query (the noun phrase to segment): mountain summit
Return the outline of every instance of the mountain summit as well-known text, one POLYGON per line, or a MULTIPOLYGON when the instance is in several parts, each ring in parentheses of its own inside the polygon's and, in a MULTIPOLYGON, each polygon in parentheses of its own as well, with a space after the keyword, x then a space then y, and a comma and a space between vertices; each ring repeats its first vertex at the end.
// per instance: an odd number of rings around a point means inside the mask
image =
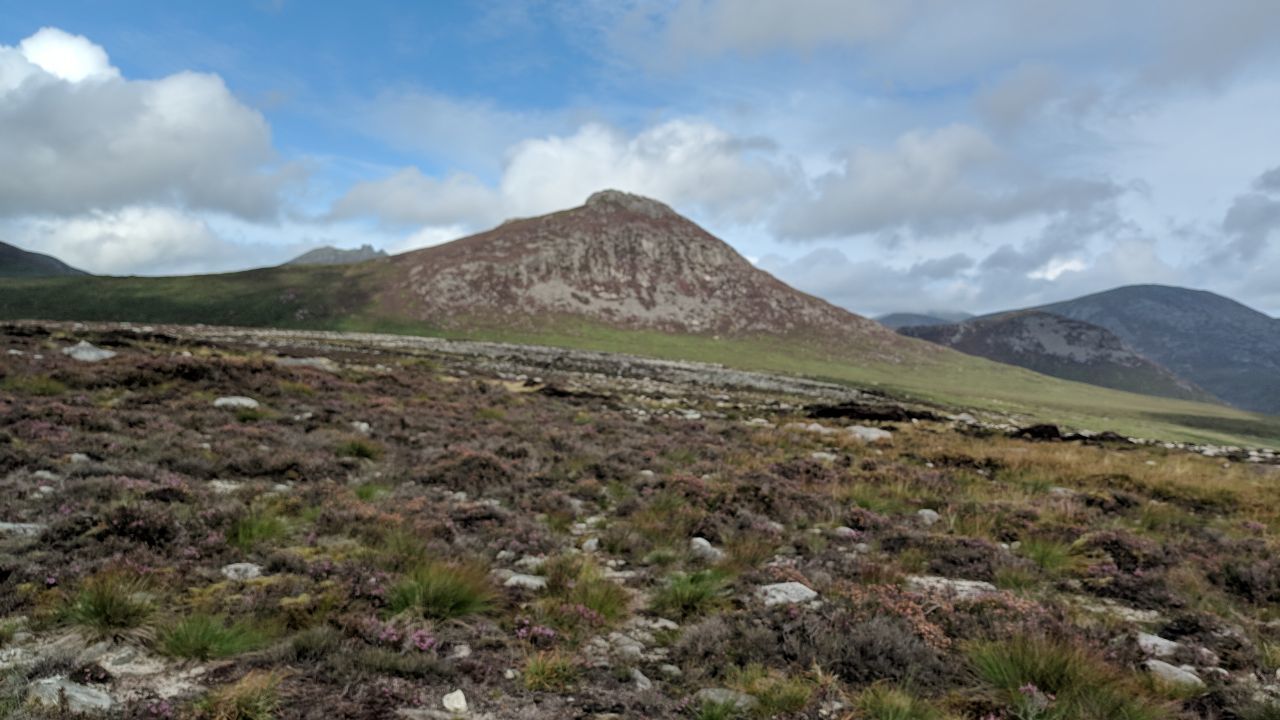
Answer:
POLYGON ((487 232, 391 258, 396 270, 381 298, 384 312, 447 328, 490 324, 544 327, 549 320, 575 318, 620 328, 739 336, 761 334, 792 337, 856 339, 863 347, 893 352, 920 348, 876 323, 794 289, 754 266, 724 242, 656 200, 608 189, 594 194, 580 207, 533 218, 510 220, 487 232))
POLYGON ((1280 415, 1280 342, 1280 323, 1266 315, 1230 299, 1209 292, 1161 285, 1128 286, 1036 308, 1050 313, 1104 327, 1147 357, 1239 408, 1280 415))

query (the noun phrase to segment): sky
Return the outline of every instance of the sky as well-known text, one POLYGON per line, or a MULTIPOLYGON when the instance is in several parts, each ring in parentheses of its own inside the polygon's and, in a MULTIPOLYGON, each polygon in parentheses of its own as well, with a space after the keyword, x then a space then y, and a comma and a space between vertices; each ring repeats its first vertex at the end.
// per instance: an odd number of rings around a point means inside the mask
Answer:
POLYGON ((546 0, 475 2, 240 0, 210 3, 4 1, 0 19, 0 239, 95 273, 152 275, 220 272, 276 264, 317 246, 375 246, 395 253, 444 242, 517 218, 580 205, 596 189, 616 188, 664 200, 791 285, 859 313, 1002 310, 1060 300, 1125 284, 1163 283, 1211 290, 1280 316, 1280 3, 1270 0, 1042 0, 546 0))

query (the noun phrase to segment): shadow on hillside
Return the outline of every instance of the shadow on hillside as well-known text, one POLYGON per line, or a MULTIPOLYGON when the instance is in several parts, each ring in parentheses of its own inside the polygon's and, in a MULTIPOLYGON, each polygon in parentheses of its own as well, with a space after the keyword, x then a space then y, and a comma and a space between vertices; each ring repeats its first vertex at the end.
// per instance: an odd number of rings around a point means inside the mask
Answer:
POLYGON ((1146 417, 1163 422, 1178 424, 1188 428, 1261 438, 1268 438, 1280 444, 1280 417, 1260 416, 1255 419, 1217 417, 1202 415, 1170 413, 1143 413, 1146 417))

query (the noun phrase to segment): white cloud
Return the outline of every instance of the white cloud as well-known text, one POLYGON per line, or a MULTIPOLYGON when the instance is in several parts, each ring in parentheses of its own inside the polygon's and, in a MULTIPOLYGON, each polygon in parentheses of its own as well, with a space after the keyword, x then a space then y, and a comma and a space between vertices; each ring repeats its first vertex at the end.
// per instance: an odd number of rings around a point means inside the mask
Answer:
POLYGON ((56 28, 46 27, 20 42, 19 49, 26 59, 46 72, 69 82, 78 82, 91 78, 114 78, 119 76, 119 71, 111 65, 104 49, 82 36, 70 34, 56 28))
POLYGON ((500 203, 496 192, 485 186, 472 175, 456 174, 441 180, 423 175, 417 167, 408 167, 380 180, 358 183, 334 203, 330 216, 338 220, 369 215, 388 225, 443 225, 463 223, 480 224, 499 221, 500 203))
POLYGON ((932 131, 913 131, 902 135, 890 149, 859 148, 847 154, 843 168, 815 179, 813 197, 793 204, 781 211, 775 226, 781 236, 802 240, 907 230, 916 236, 943 235, 1031 216, 1083 210, 1113 198, 1118 191, 1109 181, 1045 177, 1020 167, 985 134, 968 125, 952 125, 932 131))
POLYGON ((202 273, 238 267, 243 261, 244 248, 220 238, 204 220, 171 208, 140 206, 131 206, 111 211, 97 211, 69 218, 43 218, 10 224, 16 244, 52 254, 74 266, 96 274, 126 274, 143 271, 147 274, 171 274, 202 273))
POLYGON ((497 187, 489 188, 470 175, 454 175, 442 180, 425 176, 416 168, 405 168, 386 178, 356 185, 333 205, 334 217, 372 216, 394 224, 466 225, 478 229, 501 218, 537 215, 579 205, 592 193, 608 187, 674 202, 735 223, 759 219, 790 180, 788 167, 776 159, 773 147, 767 142, 736 137, 709 123, 698 120, 671 120, 631 135, 601 124, 587 124, 571 135, 525 139, 508 150, 508 159, 497 187))
POLYGON ((14 47, 0 46, 0 215, 74 214, 153 202, 224 211, 245 217, 270 218, 278 213, 279 193, 293 173, 272 168, 276 159, 267 120, 235 98, 218 76, 185 72, 154 80, 126 80, 111 66, 105 51, 85 38, 47 27, 14 47))

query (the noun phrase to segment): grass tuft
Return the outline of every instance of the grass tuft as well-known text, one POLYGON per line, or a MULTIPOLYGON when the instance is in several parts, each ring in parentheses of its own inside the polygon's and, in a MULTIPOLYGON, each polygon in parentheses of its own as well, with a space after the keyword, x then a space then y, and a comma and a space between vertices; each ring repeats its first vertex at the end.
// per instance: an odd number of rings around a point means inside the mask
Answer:
POLYGON ((666 584, 655 593, 652 602, 652 607, 655 612, 683 619, 705 613, 722 603, 725 588, 728 582, 728 577, 723 571, 711 569, 698 571, 691 573, 676 573, 668 577, 666 584))
POLYGON ((186 617, 162 633, 159 646, 166 654, 177 657, 205 660, 229 657, 243 653, 261 646, 265 641, 263 635, 244 623, 227 623, 223 618, 202 614, 197 614, 186 617))
POLYGON ((118 573, 104 573, 88 579, 66 609, 66 618, 71 622, 85 629, 96 639, 111 639, 120 638, 130 634, 144 633, 153 611, 152 605, 142 595, 144 587, 139 579, 118 573))
POLYGON ((484 613, 494 606, 496 595, 485 568, 477 565, 439 562, 430 562, 413 569, 392 588, 388 598, 389 606, 392 612, 413 612, 428 618, 443 620, 484 613))
POLYGON ((197 706, 203 720, 274 720, 280 705, 278 688, 282 678, 277 672, 252 671, 232 685, 215 690, 205 697, 197 706))

